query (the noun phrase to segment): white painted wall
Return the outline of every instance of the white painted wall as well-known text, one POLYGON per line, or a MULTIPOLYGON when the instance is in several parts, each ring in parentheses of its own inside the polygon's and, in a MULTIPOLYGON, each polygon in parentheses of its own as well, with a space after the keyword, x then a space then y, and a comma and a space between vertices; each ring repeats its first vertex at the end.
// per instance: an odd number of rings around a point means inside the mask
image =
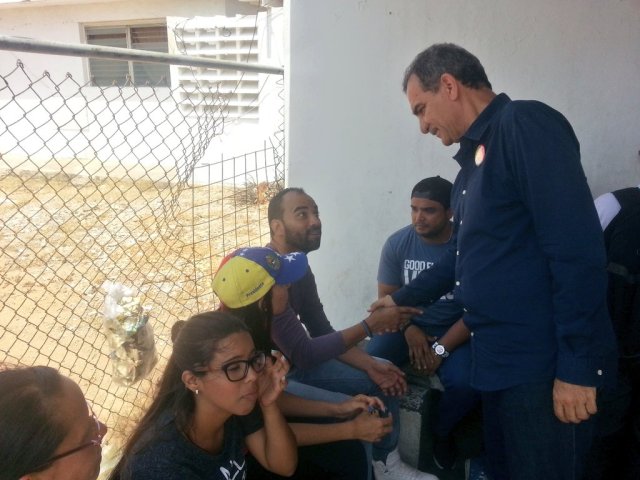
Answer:
MULTIPOLYGON (((163 20, 168 16, 212 16, 225 14, 225 0, 214 1, 204 0, 193 0, 186 2, 179 2, 171 0, 157 0, 115 1, 102 2, 84 1, 67 2, 60 4, 41 2, 0 5, 0 32, 4 35, 30 37, 43 40, 71 43, 83 43, 82 25, 104 22, 113 22, 117 24, 123 22, 153 20, 163 20)), ((20 58, 36 76, 46 70, 52 73, 71 73, 75 79, 86 80, 85 64, 86 60, 78 57, 66 57, 4 51, 0 51, 0 62, 4 65, 13 63, 20 58)))
POLYGON ((325 308, 334 326, 342 328, 364 317, 364 311, 376 295, 376 275, 379 251, 387 235, 409 221, 409 191, 420 178, 438 174, 453 180, 458 166, 451 158, 457 149, 444 147, 434 139, 420 134, 416 120, 411 116, 400 85, 404 70, 417 53, 432 43, 446 41, 460 44, 479 57, 496 91, 508 93, 513 99, 540 99, 564 113, 573 125, 582 146, 583 164, 594 196, 612 189, 640 183, 638 126, 640 121, 640 0, 601 1, 597 0, 500 0, 484 1, 452 0, 295 0, 288 2, 290 63, 287 79, 289 94, 288 136, 289 186, 303 186, 319 203, 324 231, 322 248, 310 257, 325 308))
MULTIPOLYGON (((135 2, 115 0, 100 2, 85 0, 38 0, 30 3, 0 4, 0 34, 75 44, 84 43, 83 30, 85 25, 139 23, 168 20, 171 37, 171 27, 179 19, 206 17, 216 25, 214 16, 255 15, 257 6, 236 0, 192 0, 180 2, 171 0, 139 0, 135 2)), ((225 124, 224 134, 214 137, 205 153, 201 163, 210 163, 263 149, 265 145, 270 146, 274 134, 282 124, 281 107, 282 78, 277 75, 261 75, 260 118, 258 122, 244 122, 240 119, 229 119, 225 124)), ((22 142, 17 150, 13 148, 19 135, 4 135, 0 140, 0 150, 12 153, 4 158, 14 166, 21 165, 26 152, 36 162, 43 165, 49 160, 50 152, 62 148, 60 155, 65 157, 67 173, 71 174, 83 171, 91 173, 98 168, 86 168, 85 164, 96 156, 86 145, 86 139, 77 135, 79 128, 76 124, 62 128, 64 135, 54 136, 56 125, 51 123, 26 142, 22 142), (66 160, 79 152, 86 152, 87 157, 78 162, 66 160), (64 148, 66 142, 73 146, 73 151, 64 148), (46 138, 49 149, 41 148, 46 138)), ((68 72, 79 85, 88 82, 88 59, 79 57, 27 53, 0 50, 0 74, 5 75, 13 69, 19 59, 23 62, 25 71, 32 80, 40 79, 45 71, 49 72, 51 81, 37 82, 37 95, 46 98, 54 92, 54 83, 62 82, 68 72)), ((283 65, 283 28, 282 9, 276 8, 259 15, 258 34, 260 38, 260 63, 279 66, 283 65)), ((127 135, 128 145, 140 144, 143 132, 148 145, 162 145, 164 137, 161 128, 152 128, 164 120, 166 109, 147 108, 162 118, 145 119, 150 129, 127 135)), ((8 125, 41 102, 32 92, 20 96, 20 108, 3 108, 3 118, 8 125), (33 101, 25 101, 29 96, 33 101)), ((20 74, 10 76, 10 89, 0 87, 0 104, 14 92, 20 92, 29 82, 20 74)), ((155 148, 153 154, 145 157, 130 155, 126 168, 130 169, 135 163, 154 162, 165 156, 155 148)), ((87 113, 81 101, 69 101, 73 110, 80 112, 77 118, 79 124, 87 123, 87 113)), ((108 148, 102 151, 99 160, 99 168, 114 156, 108 148)), ((238 174, 256 167, 238 160, 234 170, 238 174)), ((147 106, 154 101, 151 93, 142 93, 147 106)), ((174 159, 168 153, 165 168, 171 168, 174 159)), ((37 125, 45 122, 49 112, 43 112, 43 120, 34 120, 37 125)), ((112 137, 112 144, 121 143, 124 139, 112 137)), ((166 95, 167 89, 158 89, 159 97, 166 95)), ((202 175, 202 181, 220 181, 202 175)), ((172 142, 167 148, 175 151, 176 145, 172 142)), ((190 130, 190 126, 184 123, 179 128, 190 130)), ((180 116, 173 113, 178 119, 172 125, 178 125, 180 116)), ((65 112, 61 111, 55 115, 60 118, 65 112)), ((150 90, 141 86, 141 92, 150 90)), ((48 107, 51 112, 58 108, 48 107)), ((87 130, 89 136, 96 134, 87 130)), ((97 96, 97 89, 91 89, 97 96)))

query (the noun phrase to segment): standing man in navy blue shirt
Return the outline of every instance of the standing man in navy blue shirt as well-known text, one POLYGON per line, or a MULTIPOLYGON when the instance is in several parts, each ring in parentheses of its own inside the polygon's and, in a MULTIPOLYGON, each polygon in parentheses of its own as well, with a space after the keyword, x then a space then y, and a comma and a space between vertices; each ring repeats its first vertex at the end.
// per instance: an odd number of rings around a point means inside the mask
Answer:
POLYGON ((371 305, 413 305, 433 302, 453 287, 455 298, 464 306, 464 322, 471 332, 472 364, 471 383, 482 392, 484 414, 485 446, 493 479, 579 479, 592 437, 592 416, 597 413, 596 388, 615 375, 615 343, 606 307, 605 252, 598 219, 580 161, 579 143, 569 123, 560 113, 537 101, 512 101, 506 94, 495 94, 479 60, 463 48, 452 44, 435 44, 418 55, 406 71, 403 84, 412 112, 418 119, 422 133, 436 136, 447 146, 458 143, 459 149, 454 158, 461 166, 451 194, 457 240, 433 267, 422 272, 412 283, 371 305))

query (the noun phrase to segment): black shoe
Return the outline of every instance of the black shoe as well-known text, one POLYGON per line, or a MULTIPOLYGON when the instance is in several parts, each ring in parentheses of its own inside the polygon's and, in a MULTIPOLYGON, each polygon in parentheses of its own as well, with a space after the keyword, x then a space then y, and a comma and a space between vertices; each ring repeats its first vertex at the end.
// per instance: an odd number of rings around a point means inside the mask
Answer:
POLYGON ((434 434, 433 439, 433 459, 437 467, 443 470, 452 470, 455 463, 457 451, 453 436, 451 435, 444 437, 440 437, 434 434))

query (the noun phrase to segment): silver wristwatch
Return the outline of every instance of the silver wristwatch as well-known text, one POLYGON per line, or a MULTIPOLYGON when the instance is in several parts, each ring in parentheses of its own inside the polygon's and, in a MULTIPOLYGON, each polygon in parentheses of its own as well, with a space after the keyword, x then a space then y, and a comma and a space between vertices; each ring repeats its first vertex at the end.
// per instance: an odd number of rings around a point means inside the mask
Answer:
POLYGON ((437 341, 433 343, 432 348, 434 350, 435 354, 439 356, 444 359, 448 357, 449 353, 444 346, 440 344, 437 341))

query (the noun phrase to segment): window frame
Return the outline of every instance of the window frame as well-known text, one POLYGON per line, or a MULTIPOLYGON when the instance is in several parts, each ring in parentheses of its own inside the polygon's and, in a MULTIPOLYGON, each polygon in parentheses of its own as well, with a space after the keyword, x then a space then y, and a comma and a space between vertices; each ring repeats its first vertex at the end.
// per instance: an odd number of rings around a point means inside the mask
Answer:
MULTIPOLYGON (((168 30, 166 19, 162 18, 157 19, 117 21, 81 24, 81 31, 83 42, 87 45, 91 45, 100 46, 89 42, 89 36, 100 29, 125 29, 126 49, 132 49, 132 29, 148 27, 160 27, 167 31, 166 44, 166 50, 162 53, 169 53, 171 48, 171 41, 168 30)), ((162 64, 166 70, 165 81, 161 83, 161 76, 158 80, 158 83, 152 84, 142 84, 136 85, 135 80, 134 63, 143 63, 130 60, 111 60, 113 61, 126 62, 128 66, 128 74, 132 80, 130 83, 122 84, 118 83, 114 84, 122 88, 171 88, 172 77, 171 74, 171 66, 168 64, 162 64)), ((90 58, 85 58, 84 67, 87 83, 90 87, 105 88, 112 85, 98 85, 93 83, 90 58)))

